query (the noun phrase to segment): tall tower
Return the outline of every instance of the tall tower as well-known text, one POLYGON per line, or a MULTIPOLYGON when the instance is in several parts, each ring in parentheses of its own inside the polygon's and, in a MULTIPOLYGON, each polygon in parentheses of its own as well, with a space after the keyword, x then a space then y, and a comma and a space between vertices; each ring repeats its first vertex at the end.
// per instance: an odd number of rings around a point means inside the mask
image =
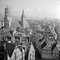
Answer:
POLYGON ((23 24, 24 14, 24 10, 22 10, 21 21, 21 25, 23 29, 23 24))
POLYGON ((10 17, 9 8, 7 6, 5 9, 5 13, 4 22, 4 26, 5 28, 9 28, 9 15, 10 17))

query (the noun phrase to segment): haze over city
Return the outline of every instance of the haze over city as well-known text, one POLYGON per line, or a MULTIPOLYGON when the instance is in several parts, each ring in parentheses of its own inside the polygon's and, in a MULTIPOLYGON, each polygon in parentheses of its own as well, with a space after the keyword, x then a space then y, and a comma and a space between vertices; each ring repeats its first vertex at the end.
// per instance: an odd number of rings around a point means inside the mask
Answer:
POLYGON ((56 18, 60 19, 60 0, 0 0, 0 13, 4 14, 4 9, 8 4, 8 6, 10 9, 11 15, 18 16, 20 17, 22 10, 24 10, 25 16, 28 17, 44 17, 42 18, 46 17, 51 18, 56 18))
POLYGON ((0 0, 0 59, 3 60, 60 60, 60 0, 0 0))

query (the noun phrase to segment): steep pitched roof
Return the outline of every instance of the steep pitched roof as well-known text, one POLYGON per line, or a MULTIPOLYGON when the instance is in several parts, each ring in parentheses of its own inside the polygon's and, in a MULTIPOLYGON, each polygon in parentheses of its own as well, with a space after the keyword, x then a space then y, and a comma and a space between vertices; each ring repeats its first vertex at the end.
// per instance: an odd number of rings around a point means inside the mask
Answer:
POLYGON ((9 56, 10 57, 11 57, 15 47, 15 45, 11 43, 7 43, 6 45, 6 49, 9 56))
POLYGON ((22 52, 22 46, 20 45, 16 46, 18 47, 21 52, 22 52))

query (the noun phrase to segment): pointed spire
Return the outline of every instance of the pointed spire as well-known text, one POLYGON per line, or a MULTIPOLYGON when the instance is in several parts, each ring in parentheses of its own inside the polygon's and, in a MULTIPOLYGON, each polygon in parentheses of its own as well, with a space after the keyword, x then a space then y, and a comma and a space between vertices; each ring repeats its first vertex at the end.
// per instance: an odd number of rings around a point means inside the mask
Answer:
POLYGON ((24 8, 22 11, 22 16, 24 19, 24 8))
POLYGON ((23 24, 24 14, 24 10, 22 10, 21 21, 21 25, 23 29, 23 24))

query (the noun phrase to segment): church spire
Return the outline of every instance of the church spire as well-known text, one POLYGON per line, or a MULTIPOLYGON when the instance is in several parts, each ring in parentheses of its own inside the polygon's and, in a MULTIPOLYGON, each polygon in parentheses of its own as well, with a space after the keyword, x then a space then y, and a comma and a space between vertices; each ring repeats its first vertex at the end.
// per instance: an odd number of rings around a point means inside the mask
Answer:
POLYGON ((22 10, 21 21, 21 25, 23 29, 23 24, 24 14, 24 10, 22 10))

